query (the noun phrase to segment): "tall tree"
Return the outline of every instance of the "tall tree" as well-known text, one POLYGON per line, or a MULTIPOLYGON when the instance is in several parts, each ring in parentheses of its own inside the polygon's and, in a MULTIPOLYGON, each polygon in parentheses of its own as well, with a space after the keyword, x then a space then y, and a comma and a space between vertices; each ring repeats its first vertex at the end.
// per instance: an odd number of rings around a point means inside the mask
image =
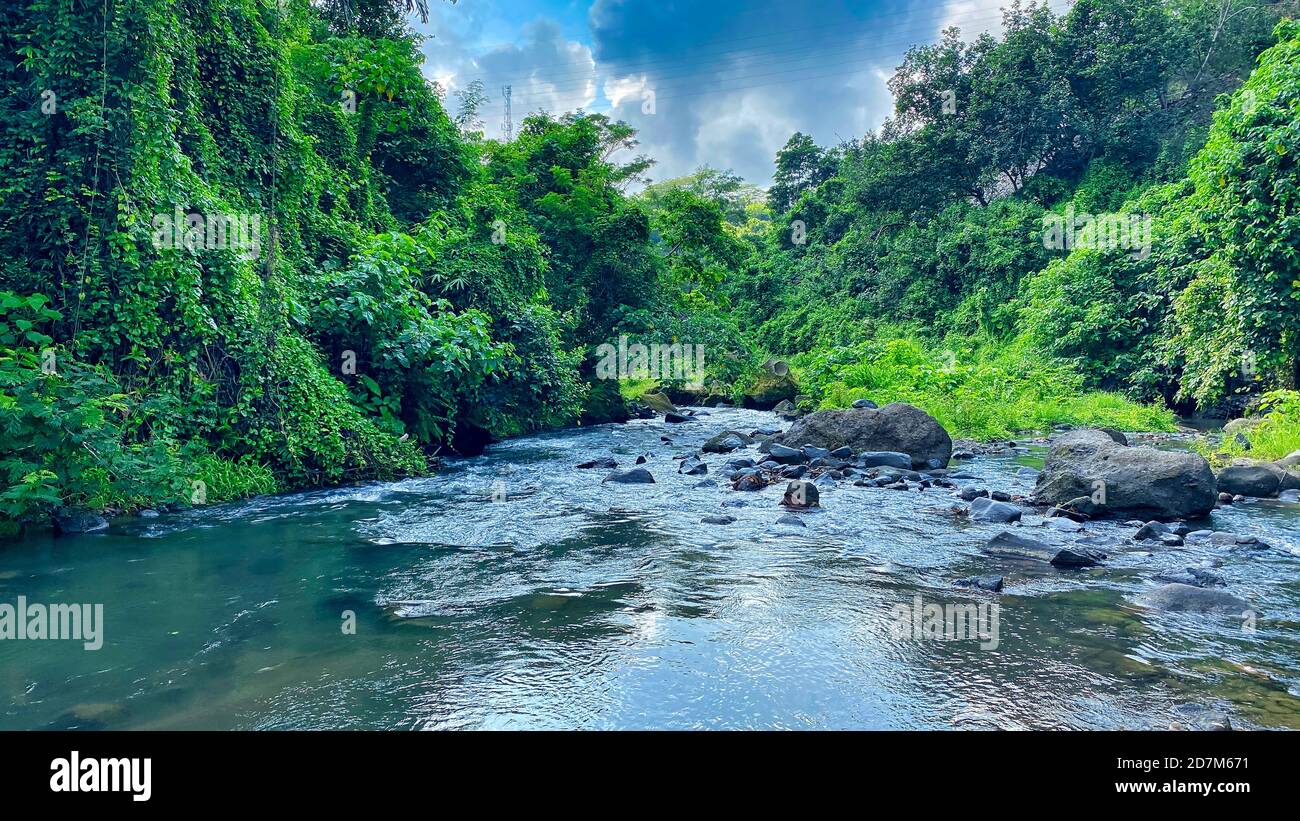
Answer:
POLYGON ((816 144, 811 137, 796 131, 777 154, 774 181, 768 193, 769 206, 776 213, 783 213, 791 208, 803 193, 814 189, 835 174, 835 165, 831 157, 816 144))

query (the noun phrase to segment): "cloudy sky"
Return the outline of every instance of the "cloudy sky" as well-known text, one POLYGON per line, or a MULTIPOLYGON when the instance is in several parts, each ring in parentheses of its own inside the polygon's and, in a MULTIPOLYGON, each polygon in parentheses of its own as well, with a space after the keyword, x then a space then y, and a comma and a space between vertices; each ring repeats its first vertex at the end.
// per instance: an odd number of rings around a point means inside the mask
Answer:
POLYGON ((427 36, 425 73, 452 92, 480 78, 492 100, 480 111, 490 137, 504 133, 503 85, 511 85, 514 123, 536 110, 558 113, 579 109, 608 114, 638 127, 643 151, 658 160, 650 175, 657 180, 680 176, 704 164, 730 169, 763 186, 770 182, 774 154, 795 130, 811 134, 820 144, 833 144, 877 128, 893 106, 885 83, 910 45, 934 41, 945 26, 958 25, 969 40, 980 32, 1000 30, 1000 0, 460 0, 454 4, 432 0, 430 23, 415 27, 427 36))

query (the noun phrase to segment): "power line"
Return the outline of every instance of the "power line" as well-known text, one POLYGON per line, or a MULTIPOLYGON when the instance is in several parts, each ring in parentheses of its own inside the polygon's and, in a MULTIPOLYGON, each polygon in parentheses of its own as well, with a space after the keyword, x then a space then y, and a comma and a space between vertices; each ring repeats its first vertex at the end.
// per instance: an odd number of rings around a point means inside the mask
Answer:
MULTIPOLYGON (((792 63, 805 62, 810 58, 795 58, 776 71, 744 74, 720 79, 716 82, 727 83, 741 81, 740 85, 730 88, 703 89, 699 91, 678 93, 657 96, 656 100, 669 100, 711 93, 716 93, 814 79, 840 74, 838 70, 829 75, 803 76, 790 76, 785 81, 751 84, 749 80, 785 75, 796 75, 801 72, 823 69, 829 66, 846 67, 866 62, 876 62, 903 57, 912 47, 914 41, 910 35, 902 39, 876 44, 885 47, 901 47, 902 51, 874 52, 860 57, 838 60, 825 60, 826 54, 836 54, 836 50, 824 51, 816 56, 816 63, 796 67, 792 63)), ((547 91, 519 96, 525 99, 534 98, 540 99, 552 94, 577 93, 597 78, 592 77, 576 85, 566 86, 557 84, 547 91)), ((692 76, 693 72, 685 75, 660 75, 648 79, 657 83, 668 80, 692 76)), ((847 54, 856 54, 861 50, 854 46, 847 54)), ((841 47, 838 52, 846 51, 841 47)), ((770 65, 772 61, 765 61, 770 65)))
MULTIPOLYGON (((860 41, 828 47, 817 45, 799 45, 755 55, 751 49, 724 53, 700 61, 694 54, 644 63, 619 69, 618 76, 627 76, 639 73, 650 73, 649 68, 656 64, 663 65, 667 71, 686 70, 684 74, 660 74, 655 78, 660 80, 692 75, 713 64, 733 62, 738 58, 757 56, 768 62, 774 56, 807 52, 817 57, 849 51, 855 52, 862 49, 860 41)), ((576 91, 595 79, 600 72, 597 64, 590 69, 580 69, 551 75, 537 79, 554 86, 555 92, 576 91)), ((933 21, 929 21, 926 25, 909 29, 903 26, 893 32, 906 38, 878 45, 920 44, 914 40, 933 30, 933 21)), ((944 19, 957 19, 966 24, 986 23, 1000 19, 1000 12, 971 12, 944 19)), ((529 79, 540 70, 543 66, 530 66, 529 79)))
MULTIPOLYGON (((795 28, 784 28, 780 30, 749 35, 730 36, 702 42, 692 47, 692 54, 699 55, 702 48, 707 56, 709 46, 734 44, 747 41, 774 38, 779 42, 794 34, 812 31, 836 30, 843 31, 847 27, 842 22, 795 28)), ((860 21, 861 25, 857 30, 864 32, 877 30, 876 22, 887 18, 906 17, 917 17, 931 25, 953 21, 971 14, 1001 18, 1001 10, 975 10, 952 15, 945 14, 935 17, 922 17, 908 10, 878 14, 860 21)), ((620 54, 603 54, 597 59, 593 54, 593 60, 606 63, 634 59, 636 55, 627 52, 620 54)), ((565 68, 571 64, 565 62, 535 64, 534 68, 565 68)), ((735 53, 746 53, 762 47, 763 43, 756 43, 740 49, 735 53)), ((653 60, 640 64, 647 65, 660 61, 653 60)), ((909 25, 914 21, 908 20, 903 23, 909 25)), ((663 58, 671 61, 679 58, 663 58)))

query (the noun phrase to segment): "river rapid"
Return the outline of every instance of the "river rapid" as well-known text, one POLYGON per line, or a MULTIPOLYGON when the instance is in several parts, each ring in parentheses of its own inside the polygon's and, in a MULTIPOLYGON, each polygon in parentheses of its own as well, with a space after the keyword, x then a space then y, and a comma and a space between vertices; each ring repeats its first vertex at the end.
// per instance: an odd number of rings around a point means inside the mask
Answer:
MULTIPOLYGON (((794 514, 804 525, 780 524, 782 484, 756 492, 736 492, 716 474, 729 458, 758 455, 753 447, 725 456, 705 454, 708 476, 681 476, 676 462, 721 430, 784 426, 769 412, 710 408, 706 417, 672 426, 660 418, 529 436, 494 445, 481 457, 449 461, 439 476, 272 497, 116 522, 108 532, 67 537, 33 536, 0 550, 0 602, 102 603, 103 648, 89 651, 78 641, 0 640, 0 728, 868 728, 872 729, 1197 727, 1221 713, 1237 727, 1300 728, 1300 506, 1260 499, 1218 510, 1199 526, 1256 537, 1268 547, 1192 543, 1172 548, 1132 542, 1134 528, 1119 522, 1089 523, 1083 533, 1064 533, 1029 512, 1013 532, 1058 545, 1086 538, 1109 554, 1102 566, 1076 571, 983 556, 979 548, 1006 525, 974 523, 952 509, 967 506, 942 487, 904 491, 839 483, 820 492, 821 509, 794 514), (1134 603, 1159 572, 1209 566, 1258 611, 1258 619, 1153 612, 1134 603), (996 642, 974 637, 929 638, 900 628, 899 614, 918 605, 996 607, 996 642), (612 455, 624 470, 642 453, 655 484, 601 483, 608 470, 575 468, 585 460, 612 455), (954 580, 992 574, 1006 578, 1001 594, 958 588, 954 580), (704 524, 702 517, 733 516, 731 524, 704 524)), ((952 465, 977 477, 956 482, 1025 496, 1044 448, 1029 446, 952 465)))

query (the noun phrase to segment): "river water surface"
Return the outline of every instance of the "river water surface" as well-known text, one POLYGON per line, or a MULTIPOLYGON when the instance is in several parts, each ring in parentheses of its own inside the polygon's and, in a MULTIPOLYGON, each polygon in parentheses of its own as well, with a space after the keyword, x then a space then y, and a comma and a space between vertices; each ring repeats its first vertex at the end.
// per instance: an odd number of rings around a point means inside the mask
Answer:
MULTIPOLYGON (((146 519, 123 518, 106 533, 60 538, 36 536, 0 549, 0 601, 103 603, 104 648, 90 652, 74 641, 0 641, 0 728, 1161 728, 1195 724, 1202 711, 1227 712, 1236 727, 1300 728, 1300 506, 1260 500, 1216 512, 1205 526, 1261 538, 1269 549, 1197 545, 1175 548, 1133 544, 1131 526, 1091 523, 1084 534, 1062 534, 1028 514, 1018 533, 1058 544, 1098 536, 1111 556, 1099 569, 1063 571, 982 557, 978 547, 1004 526, 970 523, 950 511, 961 504, 944 489, 905 492, 840 484, 821 493, 822 510, 799 514, 806 527, 778 524, 781 487, 750 493, 696 486, 704 477, 678 475, 675 460, 721 430, 776 425, 771 413, 714 409, 696 422, 671 426, 658 419, 526 437, 492 446, 484 456, 451 462, 438 477, 271 497, 146 519), (1148 612, 1131 603, 1158 572, 1207 563, 1260 612, 1257 620, 1148 612), (999 603, 998 642, 920 640, 896 634, 894 608, 919 596, 927 603, 999 603), (655 485, 600 484, 606 471, 574 468, 586 459, 613 454, 625 469, 645 452, 655 485), (954 579, 993 572, 1007 577, 1002 595, 957 589, 954 579), (726 512, 732 525, 701 524, 701 516, 726 512), (348 613, 355 614, 355 634, 344 633, 348 613)), ((980 478, 961 483, 1027 494, 1042 450, 953 464, 980 478)), ((712 478, 728 457, 706 456, 712 478)))

